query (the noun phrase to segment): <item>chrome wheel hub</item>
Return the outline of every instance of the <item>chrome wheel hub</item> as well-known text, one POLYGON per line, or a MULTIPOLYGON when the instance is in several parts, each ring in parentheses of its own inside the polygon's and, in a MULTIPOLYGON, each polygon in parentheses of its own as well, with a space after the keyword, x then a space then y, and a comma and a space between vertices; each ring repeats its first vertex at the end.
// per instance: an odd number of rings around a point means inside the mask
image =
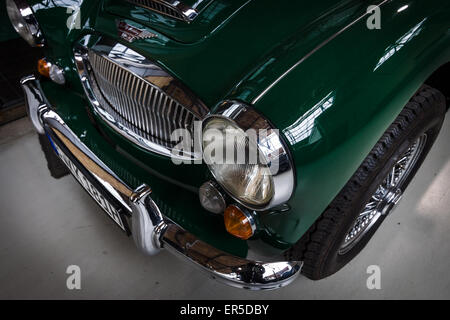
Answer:
POLYGON ((346 235, 340 248, 338 253, 342 255, 351 250, 359 241, 375 224, 381 217, 389 214, 396 205, 401 200, 403 192, 403 185, 422 152, 426 142, 427 137, 425 133, 410 145, 406 152, 401 155, 365 206, 354 222, 352 226, 346 235))

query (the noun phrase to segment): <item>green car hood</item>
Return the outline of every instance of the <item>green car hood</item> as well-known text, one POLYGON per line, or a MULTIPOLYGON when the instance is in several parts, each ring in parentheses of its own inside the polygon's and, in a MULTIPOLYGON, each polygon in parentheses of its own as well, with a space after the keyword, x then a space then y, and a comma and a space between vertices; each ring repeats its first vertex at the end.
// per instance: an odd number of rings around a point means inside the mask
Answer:
POLYGON ((218 33, 232 33, 232 37, 252 39, 252 43, 261 41, 266 44, 272 43, 274 39, 279 39, 291 33, 300 27, 308 24, 343 4, 351 1, 346 0, 336 1, 317 1, 313 3, 309 1, 292 1, 284 0, 278 1, 256 0, 236 0, 232 1, 216 0, 182 1, 187 5, 195 8, 200 13, 192 22, 188 23, 172 19, 129 3, 125 0, 107 0, 104 7, 107 12, 132 19, 161 32, 173 39, 185 43, 194 43, 214 36, 218 33), (233 21, 240 21, 239 32, 226 26, 233 21))
POLYGON ((100 1, 78 0, 68 1, 56 0, 51 2, 32 0, 33 9, 37 15, 49 44, 50 56, 66 59, 73 56, 72 51, 73 43, 87 32, 101 33, 118 39, 117 20, 122 20, 160 35, 159 41, 149 39, 132 42, 129 46, 163 66, 191 88, 209 107, 213 107, 233 91, 238 84, 260 67, 275 50, 281 52, 286 51, 300 41, 305 51, 319 43, 328 35, 345 26, 354 17, 349 15, 349 11, 361 13, 368 7, 365 1, 349 0, 336 1, 328 0, 311 2, 307 1, 293 1, 245 0, 227 1, 223 0, 197 1, 201 9, 198 17, 191 24, 166 18, 142 7, 135 6, 124 0, 110 0, 100 1), (81 29, 67 30, 66 25, 72 7, 80 7, 81 29), (299 34, 308 35, 300 39, 299 34))
MULTIPOLYGON (((198 17, 190 24, 173 20, 169 21, 145 9, 131 5, 124 0, 111 0, 105 2, 104 11, 134 21, 153 30, 160 32, 170 39, 164 46, 153 49, 145 46, 143 42, 136 47, 142 46, 142 54, 148 54, 169 69, 203 99, 208 106, 213 107, 233 91, 243 79, 248 78, 263 65, 267 63, 268 57, 272 57, 275 50, 280 53, 287 52, 292 47, 301 42, 305 52, 334 32, 342 28, 353 19, 353 14, 363 13, 367 8, 365 1, 355 0, 298 1, 242 0, 228 1, 224 0, 202 1, 202 9, 198 17)), ((255 87, 255 94, 259 87, 255 87)))

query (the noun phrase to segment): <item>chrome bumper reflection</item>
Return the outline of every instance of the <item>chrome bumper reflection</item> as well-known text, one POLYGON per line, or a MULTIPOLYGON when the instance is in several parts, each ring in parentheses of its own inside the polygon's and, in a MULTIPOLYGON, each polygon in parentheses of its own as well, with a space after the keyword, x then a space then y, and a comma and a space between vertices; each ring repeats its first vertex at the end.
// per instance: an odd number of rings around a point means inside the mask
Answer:
POLYGON ((21 83, 26 96, 27 110, 33 124, 38 132, 48 134, 59 147, 97 188, 107 200, 117 207, 120 213, 129 223, 127 229, 132 235, 135 243, 145 254, 154 255, 164 248, 182 256, 208 272, 216 279, 232 286, 255 290, 274 289, 287 285, 297 277, 301 268, 301 262, 283 262, 268 263, 253 261, 230 255, 200 240, 194 235, 165 219, 158 207, 151 197, 151 189, 147 186, 142 186, 134 190, 129 187, 92 152, 77 137, 57 113, 52 110, 46 101, 38 80, 33 75, 22 79, 21 83))

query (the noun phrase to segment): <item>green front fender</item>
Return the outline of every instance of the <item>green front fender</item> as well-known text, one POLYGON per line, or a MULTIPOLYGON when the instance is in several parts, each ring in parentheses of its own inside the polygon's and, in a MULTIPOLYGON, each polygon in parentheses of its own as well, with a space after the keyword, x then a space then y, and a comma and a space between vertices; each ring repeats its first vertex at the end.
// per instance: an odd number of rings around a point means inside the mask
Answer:
MULTIPOLYGON (((288 247, 301 237, 326 208, 350 178, 387 128, 393 121, 413 94, 437 68, 450 60, 450 25, 448 21, 449 4, 442 5, 437 1, 426 2, 412 1, 406 10, 398 10, 405 4, 393 0, 381 6, 382 22, 380 30, 369 30, 366 25, 367 15, 361 18, 365 12, 353 7, 354 18, 345 31, 339 34, 332 34, 323 41, 302 41, 304 34, 292 39, 266 58, 256 70, 233 91, 233 98, 251 102, 280 129, 294 156, 297 175, 297 186, 289 203, 290 210, 270 213, 260 216, 266 228, 279 247, 288 247), (286 59, 291 59, 292 69, 286 73, 286 59), (312 43, 316 45, 309 48, 311 55, 306 51, 305 46, 312 43)), ((314 28, 328 31, 326 27, 317 26, 314 28)), ((317 24, 328 24, 320 20, 317 24)))

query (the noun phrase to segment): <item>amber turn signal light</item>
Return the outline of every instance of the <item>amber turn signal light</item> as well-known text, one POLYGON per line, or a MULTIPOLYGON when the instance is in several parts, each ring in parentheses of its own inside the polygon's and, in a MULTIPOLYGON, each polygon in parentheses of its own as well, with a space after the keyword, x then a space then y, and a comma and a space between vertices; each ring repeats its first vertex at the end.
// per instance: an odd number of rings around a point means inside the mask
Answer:
POLYGON ((50 73, 51 63, 50 63, 44 58, 43 58, 38 61, 38 66, 37 66, 39 74, 48 78, 50 78, 50 73))
POLYGON ((255 226, 253 217, 243 211, 236 206, 232 205, 227 207, 224 213, 224 220, 225 226, 227 231, 234 236, 244 240, 248 239, 253 235, 255 230, 255 226))

